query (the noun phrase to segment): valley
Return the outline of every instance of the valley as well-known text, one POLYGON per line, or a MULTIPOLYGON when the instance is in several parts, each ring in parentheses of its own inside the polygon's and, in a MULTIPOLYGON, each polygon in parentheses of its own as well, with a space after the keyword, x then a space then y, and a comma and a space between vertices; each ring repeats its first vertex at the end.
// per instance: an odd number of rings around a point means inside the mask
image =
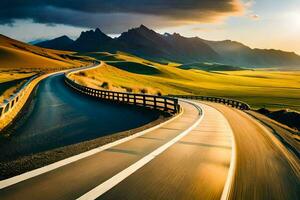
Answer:
POLYGON ((128 54, 120 52, 116 54, 104 53, 96 53, 86 54, 100 60, 104 60, 106 64, 100 68, 85 71, 84 74, 77 74, 73 76, 78 82, 97 89, 107 89, 126 92, 143 92, 151 94, 161 94, 165 95, 172 94, 187 94, 211 96, 219 96, 236 99, 247 102, 255 109, 265 107, 271 109, 284 109, 289 108, 295 110, 300 111, 300 90, 299 83, 300 71, 274 71, 266 69, 255 70, 253 69, 248 69, 229 71, 206 71, 195 69, 181 69, 180 64, 176 63, 172 63, 164 64, 148 60, 128 54))

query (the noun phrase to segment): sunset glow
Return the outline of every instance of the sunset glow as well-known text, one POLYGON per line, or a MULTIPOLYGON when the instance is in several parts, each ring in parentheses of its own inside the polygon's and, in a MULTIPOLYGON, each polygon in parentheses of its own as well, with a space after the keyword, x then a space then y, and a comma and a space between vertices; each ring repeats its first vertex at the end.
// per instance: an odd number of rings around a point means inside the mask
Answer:
POLYGON ((81 31, 99 27, 105 33, 113 36, 118 35, 131 27, 136 27, 143 24, 161 33, 168 32, 176 32, 188 37, 197 36, 205 39, 216 40, 232 40, 241 42, 254 48, 266 48, 279 49, 287 51, 293 51, 300 54, 300 41, 299 37, 300 33, 300 0, 281 1, 263 0, 249 0, 199 1, 190 0, 183 4, 178 2, 169 3, 169 1, 155 1, 155 3, 150 3, 145 0, 143 1, 133 1, 134 4, 117 5, 115 1, 108 3, 106 1, 95 3, 86 1, 83 7, 79 1, 74 1, 72 5, 68 4, 45 3, 41 0, 38 4, 30 3, 8 3, 0 9, 1 13, 0 18, 0 32, 11 37, 28 42, 39 39, 47 39, 57 37, 61 35, 66 34, 72 38, 77 38, 81 31), (38 6, 41 13, 36 13, 31 10, 38 6), (33 27, 37 31, 29 34, 33 27))

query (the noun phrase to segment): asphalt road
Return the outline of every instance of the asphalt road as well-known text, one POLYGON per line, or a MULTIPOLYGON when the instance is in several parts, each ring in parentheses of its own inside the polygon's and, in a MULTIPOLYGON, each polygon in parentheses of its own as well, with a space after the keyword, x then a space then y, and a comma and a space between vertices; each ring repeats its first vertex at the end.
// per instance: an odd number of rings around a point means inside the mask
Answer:
POLYGON ((92 199, 96 197, 100 199, 212 199, 256 199, 262 200, 269 199, 292 200, 299 199, 300 177, 299 160, 266 128, 249 115, 239 110, 215 103, 200 103, 204 114, 202 119, 196 106, 181 101, 184 112, 172 121, 156 129, 125 142, 45 173, 8 186, 0 190, 0 199, 92 199), (187 133, 162 151, 157 151, 183 134, 187 133), (141 166, 136 164, 146 160, 141 166))
MULTIPOLYGON (((193 106, 186 103, 181 103, 184 109, 184 113, 172 121, 152 131, 131 140, 77 161, 63 166, 56 169, 4 188, 0 190, 0 194, 1 200, 8 199, 28 199, 33 200, 62 199, 76 199, 88 192, 97 186, 133 164, 174 138, 190 127, 194 123, 199 119, 199 111, 193 106)), ((0 181, 0 186, 3 186, 3 182, 0 181)))
POLYGON ((212 103, 207 103, 222 112, 230 124, 234 133, 237 147, 236 170, 230 197, 232 199, 247 199, 251 200, 255 199, 290 200, 295 200, 300 198, 300 160, 293 154, 266 128, 253 118, 243 112, 220 104, 212 103))
POLYGON ((13 134, 9 137, 0 137, 0 160, 11 160, 27 155, 88 140, 94 139, 98 137, 142 126, 158 118, 159 116, 158 112, 135 107, 105 102, 82 95, 75 92, 64 84, 63 79, 63 74, 51 76, 40 83, 36 91, 35 97, 31 103, 25 116, 25 120, 20 120, 7 130, 13 134))
MULTIPOLYGON (((114 199, 173 199, 220 199, 222 195, 228 174, 231 159, 232 143, 232 134, 231 129, 227 121, 223 115, 215 109, 205 105, 201 105, 204 112, 204 117, 200 124, 187 135, 164 152, 151 162, 146 165, 97 199, 105 199, 109 200, 114 199)), ((153 138, 159 140, 162 136, 158 135, 153 138)))

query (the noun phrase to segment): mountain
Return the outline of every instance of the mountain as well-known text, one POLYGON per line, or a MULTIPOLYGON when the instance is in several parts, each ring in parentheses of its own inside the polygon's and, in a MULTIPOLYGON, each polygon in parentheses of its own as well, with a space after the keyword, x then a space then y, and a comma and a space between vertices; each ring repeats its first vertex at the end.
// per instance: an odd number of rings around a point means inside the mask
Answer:
POLYGON ((218 54, 208 45, 200 40, 195 40, 195 38, 186 38, 178 34, 166 34, 162 35, 150 29, 143 25, 140 26, 140 27, 132 29, 126 32, 122 33, 120 37, 116 39, 127 46, 127 52, 140 56, 157 60, 158 58, 163 59, 180 62, 203 61, 211 61, 219 59, 218 54))
POLYGON ((256 67, 263 67, 286 66, 300 66, 300 56, 292 52, 287 52, 279 50, 269 49, 256 49, 258 48, 253 49, 241 43, 234 41, 229 40, 221 41, 215 41, 201 40, 213 48, 222 58, 222 62, 229 64, 246 66, 255 68, 256 67))
POLYGON ((197 37, 189 38, 184 37, 176 33, 173 33, 175 34, 165 36, 165 37, 168 42, 173 48, 172 56, 177 60, 182 62, 182 61, 186 62, 209 61, 219 61, 221 58, 219 54, 208 45, 198 38, 197 37))
POLYGON ((68 49, 71 50, 81 52, 89 52, 104 51, 108 51, 115 50, 111 47, 114 46, 115 40, 105 34, 98 28, 97 29, 88 31, 82 32, 78 39, 77 39, 70 45, 68 49))
POLYGON ((0 34, 0 68, 15 68, 13 69, 30 68, 42 69, 57 68, 79 66, 83 64, 78 57, 73 55, 74 52, 61 51, 57 50, 48 49, 35 46, 15 40, 0 34))
POLYGON ((163 57, 167 55, 171 55, 171 51, 166 51, 166 49, 170 49, 171 47, 163 37, 163 36, 153 31, 142 25, 140 27, 131 29, 126 32, 122 33, 118 39, 117 37, 117 41, 121 42, 119 43, 125 44, 127 52, 135 54, 139 56, 152 57, 163 57))
MULTIPOLYGON (((159 61, 173 61, 181 63, 189 63, 210 62, 221 63, 229 65, 248 67, 255 67, 296 66, 300 67, 300 56, 294 53, 277 50, 259 49, 253 49, 241 43, 229 40, 221 41, 210 41, 195 37, 190 38, 184 37, 176 33, 172 34, 167 33, 163 34, 160 34, 150 29, 143 25, 139 27, 130 29, 128 31, 124 32, 117 38, 112 38, 103 33, 99 28, 93 30, 82 32, 78 39, 72 42, 69 39, 69 45, 62 42, 55 42, 54 40, 46 41, 52 45, 46 47, 50 48, 77 51, 80 52, 107 52, 114 53, 117 51, 124 51, 148 59, 159 61)), ((37 46, 42 46, 40 42, 37 46)))
POLYGON ((37 40, 33 40, 29 42, 28 43, 28 44, 35 45, 42 42, 47 41, 46 39, 35 39, 37 40))
POLYGON ((69 47, 74 41, 67 36, 64 35, 64 36, 59 37, 54 39, 41 42, 35 44, 35 45, 40 47, 54 49, 61 50, 65 50, 69 48, 69 47))

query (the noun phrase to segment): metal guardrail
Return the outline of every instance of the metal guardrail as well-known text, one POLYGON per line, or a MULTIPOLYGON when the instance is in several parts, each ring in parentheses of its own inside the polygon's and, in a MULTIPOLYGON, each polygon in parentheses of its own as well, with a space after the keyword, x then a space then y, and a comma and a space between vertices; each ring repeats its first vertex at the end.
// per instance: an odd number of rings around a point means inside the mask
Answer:
POLYGON ((69 73, 65 73, 65 83, 74 89, 84 94, 101 99, 113 101, 128 104, 139 106, 147 107, 175 114, 179 112, 180 111, 180 107, 178 103, 178 99, 170 97, 150 95, 131 93, 122 92, 118 92, 106 90, 102 90, 94 89, 89 87, 83 86, 68 78, 69 73))
POLYGON ((218 103, 222 103, 226 105, 229 105, 233 107, 237 108, 241 110, 250 110, 250 106, 246 103, 236 100, 219 97, 208 96, 204 96, 188 95, 168 95, 168 96, 180 98, 191 99, 201 100, 205 101, 209 101, 218 103))
POLYGON ((7 113, 13 109, 24 95, 26 91, 27 86, 35 79, 41 75, 39 74, 32 76, 20 89, 9 98, 4 100, 4 103, 0 104, 0 118, 4 117, 7 113))

